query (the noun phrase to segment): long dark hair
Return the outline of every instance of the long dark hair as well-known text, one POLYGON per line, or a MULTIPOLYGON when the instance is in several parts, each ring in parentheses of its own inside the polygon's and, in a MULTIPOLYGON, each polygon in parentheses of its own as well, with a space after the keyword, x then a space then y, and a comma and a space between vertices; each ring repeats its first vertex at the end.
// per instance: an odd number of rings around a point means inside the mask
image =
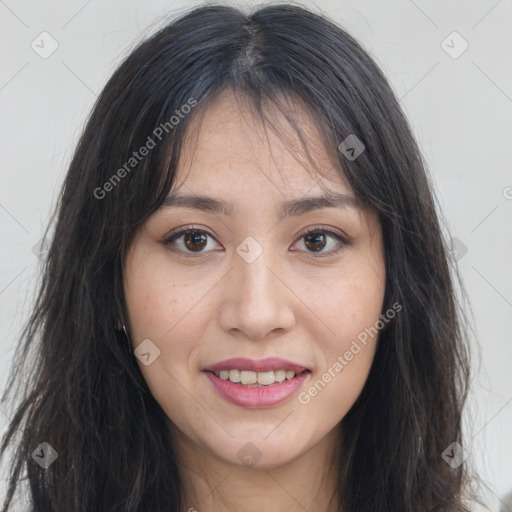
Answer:
POLYGON ((466 398, 469 369, 465 325, 456 297, 448 246, 443 238, 437 205, 422 157, 398 101, 378 66, 351 36, 323 15, 285 4, 262 7, 248 14, 229 6, 203 6, 188 11, 137 46, 114 73, 96 102, 68 170, 56 210, 56 220, 33 313, 23 331, 16 363, 3 400, 12 389, 21 396, 0 449, 3 456, 13 446, 10 484, 3 510, 7 511, 26 470, 33 511, 178 511, 183 507, 180 468, 171 444, 166 416, 149 391, 123 334, 115 328, 119 318, 127 318, 123 290, 123 259, 135 233, 169 193, 189 121, 221 91, 230 87, 269 124, 263 105, 271 104, 295 127, 307 153, 307 142, 296 122, 287 98, 299 99, 323 134, 329 155, 348 180, 359 201, 378 212, 383 234, 387 276, 383 312, 398 302, 403 310, 381 334, 373 366, 362 394, 340 424, 342 450, 337 465, 341 507, 344 512, 466 511, 462 498, 466 476, 465 464, 452 468, 441 454, 454 442, 464 445, 461 433, 461 410, 466 398), (44 470, 30 455, 44 441, 57 451, 58 460, 44 470), (357 159, 347 158, 338 145, 353 134, 366 146, 357 159), (145 157, 130 161, 143 145, 150 149, 145 157))

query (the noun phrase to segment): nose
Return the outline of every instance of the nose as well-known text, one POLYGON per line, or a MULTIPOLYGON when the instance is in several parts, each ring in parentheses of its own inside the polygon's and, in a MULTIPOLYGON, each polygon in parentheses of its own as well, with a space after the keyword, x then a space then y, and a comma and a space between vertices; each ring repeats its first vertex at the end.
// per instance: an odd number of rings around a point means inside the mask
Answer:
POLYGON ((219 315, 220 325, 224 330, 252 340, 266 340, 281 335, 292 328, 295 322, 295 316, 293 310, 293 301, 294 295, 282 275, 276 262, 270 258, 270 249, 265 249, 255 261, 249 263, 236 254, 233 262, 234 268, 229 272, 219 315))

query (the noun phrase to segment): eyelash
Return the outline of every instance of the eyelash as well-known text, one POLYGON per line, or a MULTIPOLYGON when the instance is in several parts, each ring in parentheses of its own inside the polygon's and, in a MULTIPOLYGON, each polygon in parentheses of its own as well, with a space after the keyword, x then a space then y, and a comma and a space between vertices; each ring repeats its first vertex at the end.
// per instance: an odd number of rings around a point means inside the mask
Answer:
MULTIPOLYGON (((184 251, 171 247, 176 240, 185 234, 192 233, 198 233, 205 234, 214 239, 218 243, 213 235, 212 235, 206 230, 189 225, 190 226, 185 226, 170 234, 166 238, 161 241, 161 243, 172 251, 188 257, 198 257, 203 256, 209 252, 196 252, 196 253, 184 251)), ((320 226, 308 230, 300 235, 299 240, 304 239, 307 235, 320 233, 329 235, 336 239, 339 244, 337 248, 328 252, 319 253, 315 253, 311 251, 305 251, 317 258, 331 256, 339 252, 346 246, 350 245, 350 243, 346 238, 330 229, 320 226)))

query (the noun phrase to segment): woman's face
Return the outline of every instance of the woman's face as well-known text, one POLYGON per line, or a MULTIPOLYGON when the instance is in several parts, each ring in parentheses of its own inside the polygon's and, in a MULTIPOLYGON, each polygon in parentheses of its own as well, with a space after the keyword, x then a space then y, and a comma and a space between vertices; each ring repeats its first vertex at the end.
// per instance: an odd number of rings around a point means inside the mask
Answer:
MULTIPOLYGON (((226 463, 271 468, 296 459, 327 439, 335 440, 335 427, 351 408, 364 386, 375 354, 377 336, 367 333, 379 321, 385 289, 385 266, 380 226, 376 215, 356 207, 352 190, 328 161, 312 122, 302 125, 324 176, 307 171, 269 129, 267 136, 246 110, 242 114, 232 94, 225 92, 209 105, 196 140, 185 147, 170 197, 203 196, 209 199, 169 201, 150 218, 137 235, 126 258, 125 287, 132 341, 140 369, 153 395, 167 415, 181 441, 226 463), (342 199, 333 206, 310 198, 322 196, 327 192, 342 199), (177 229, 185 227, 193 231, 173 237, 177 229)), ((291 128, 286 135, 295 137, 291 128)))

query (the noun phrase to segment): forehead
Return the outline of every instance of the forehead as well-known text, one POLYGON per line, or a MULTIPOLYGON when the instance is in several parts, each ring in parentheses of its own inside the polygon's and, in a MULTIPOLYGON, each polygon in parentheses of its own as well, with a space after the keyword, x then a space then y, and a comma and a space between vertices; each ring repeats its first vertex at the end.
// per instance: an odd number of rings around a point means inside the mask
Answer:
POLYGON ((224 189, 255 187, 264 191, 270 186, 276 187, 284 195, 327 190, 348 194, 352 190, 338 165, 331 160, 314 121, 304 106, 290 98, 285 98, 290 106, 289 114, 299 127, 310 157, 305 152, 296 130, 276 107, 268 106, 263 109, 265 123, 261 118, 241 96, 229 89, 222 92, 201 110, 196 112, 188 128, 176 173, 175 188, 186 182, 189 187, 220 192, 224 189))

